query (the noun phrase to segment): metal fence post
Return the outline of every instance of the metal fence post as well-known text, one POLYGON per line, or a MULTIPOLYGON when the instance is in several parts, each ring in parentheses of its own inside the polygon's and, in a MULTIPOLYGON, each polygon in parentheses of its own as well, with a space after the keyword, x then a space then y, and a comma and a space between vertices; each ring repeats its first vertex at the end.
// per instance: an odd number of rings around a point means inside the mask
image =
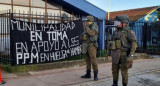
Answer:
POLYGON ((11 62, 10 60, 11 63, 10 63, 13 67, 14 63, 14 59, 12 55, 13 55, 12 52, 13 52, 12 49, 13 51, 12 46, 12 40, 11 33, 12 35, 11 26, 12 28, 11 24, 11 20, 13 20, 13 14, 9 9, 9 16, 10 14, 9 18, 9 22, 10 26, 9 24, 10 28, 7 29, 10 29, 10 58, 11 62))
POLYGON ((143 34, 143 49, 144 53, 147 48, 147 32, 148 30, 147 23, 144 23, 143 34))

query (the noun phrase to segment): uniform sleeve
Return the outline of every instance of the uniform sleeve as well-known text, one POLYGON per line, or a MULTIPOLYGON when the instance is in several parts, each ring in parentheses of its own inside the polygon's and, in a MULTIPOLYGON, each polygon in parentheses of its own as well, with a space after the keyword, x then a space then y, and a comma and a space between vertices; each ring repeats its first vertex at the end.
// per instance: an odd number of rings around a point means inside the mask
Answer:
POLYGON ((92 31, 89 26, 86 26, 86 30, 87 32, 90 36, 94 36, 98 34, 98 26, 97 25, 93 25, 92 27, 92 31))
POLYGON ((134 41, 131 43, 131 47, 130 54, 134 54, 136 50, 137 46, 137 42, 135 41, 134 41))
POLYGON ((131 44, 131 47, 130 54, 134 54, 136 50, 137 46, 137 41, 135 33, 131 30, 131 31, 128 32, 128 34, 127 38, 131 44))
POLYGON ((129 42, 132 42, 137 40, 136 37, 135 33, 131 30, 132 31, 129 31, 127 35, 127 40, 128 38, 129 42))

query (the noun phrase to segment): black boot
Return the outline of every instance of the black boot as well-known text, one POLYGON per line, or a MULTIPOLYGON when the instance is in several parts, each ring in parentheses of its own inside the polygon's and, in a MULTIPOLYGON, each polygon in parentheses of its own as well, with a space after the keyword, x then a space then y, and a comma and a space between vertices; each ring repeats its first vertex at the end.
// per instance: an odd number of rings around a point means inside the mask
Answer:
POLYGON ((81 78, 91 78, 91 71, 89 70, 87 70, 85 75, 81 76, 81 78))
POLYGON ((127 86, 127 84, 125 83, 123 83, 123 86, 127 86))
POLYGON ((98 79, 98 71, 94 71, 94 81, 97 81, 98 79))
POLYGON ((113 85, 111 86, 118 86, 118 81, 114 80, 113 83, 113 85))

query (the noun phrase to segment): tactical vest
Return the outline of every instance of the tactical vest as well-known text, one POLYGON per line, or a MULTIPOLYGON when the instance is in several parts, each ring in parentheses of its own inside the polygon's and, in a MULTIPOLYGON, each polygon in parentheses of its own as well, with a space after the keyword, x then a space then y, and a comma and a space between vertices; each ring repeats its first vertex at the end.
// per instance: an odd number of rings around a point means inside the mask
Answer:
MULTIPOLYGON (((86 30, 85 28, 84 33, 83 31, 81 38, 82 36, 82 42, 83 40, 82 45, 82 53, 85 54, 86 54, 88 46, 92 45, 96 47, 98 47, 97 38, 98 40, 98 34, 97 34, 93 36, 89 36, 89 35, 86 30)), ((96 23, 92 23, 94 24, 89 27, 91 30, 98 31, 98 27, 96 23)))
POLYGON ((121 34, 121 38, 120 38, 122 45, 121 49, 123 49, 128 50, 126 49, 131 48, 131 42, 129 42, 127 38, 128 34, 128 33, 130 30, 131 29, 126 29, 122 31, 121 34))
MULTIPOLYGON (((96 36, 89 36, 89 41, 93 42, 97 42, 98 36, 98 34, 94 35, 96 36)), ((91 30, 98 31, 98 27, 96 23, 94 21, 93 25, 90 26, 91 30)))
POLYGON ((121 31, 116 30, 113 35, 112 41, 111 42, 111 46, 110 44, 111 48, 112 49, 117 49, 128 50, 128 48, 131 48, 131 43, 132 41, 136 41, 136 39, 135 35, 132 30, 128 27, 125 27, 127 28, 123 28, 125 29, 121 31))

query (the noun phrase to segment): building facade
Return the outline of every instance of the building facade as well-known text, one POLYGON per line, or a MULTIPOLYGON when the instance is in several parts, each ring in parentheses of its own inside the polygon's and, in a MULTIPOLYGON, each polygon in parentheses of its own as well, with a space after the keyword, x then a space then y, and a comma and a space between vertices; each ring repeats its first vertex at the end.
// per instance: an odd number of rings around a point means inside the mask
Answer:
MULTIPOLYGON (((0 0, 0 14, 2 14, 0 17, 0 20, 7 18, 7 16, 3 16, 3 14, 7 13, 13 13, 13 17, 19 20, 30 22, 39 23, 44 23, 49 24, 54 22, 55 23, 60 23, 63 21, 72 21, 77 19, 84 18, 89 15, 91 15, 95 17, 98 25, 99 27, 99 43, 100 49, 104 49, 104 38, 105 22, 105 18, 106 12, 96 6, 85 0, 0 0)), ((3 42, 0 46, 2 47, 0 50, 0 52, 4 52, 6 51, 5 49, 9 50, 9 36, 4 39, 4 37, 0 37, 1 42, 3 42), (2 41, 6 40, 8 44, 7 44, 2 41)), ((8 28, 7 24, 4 26, 4 22, 0 21, 0 31, 1 36, 5 34, 5 35, 9 33, 10 32, 6 29, 4 28, 8 28)), ((7 23, 7 20, 5 22, 7 23)))

